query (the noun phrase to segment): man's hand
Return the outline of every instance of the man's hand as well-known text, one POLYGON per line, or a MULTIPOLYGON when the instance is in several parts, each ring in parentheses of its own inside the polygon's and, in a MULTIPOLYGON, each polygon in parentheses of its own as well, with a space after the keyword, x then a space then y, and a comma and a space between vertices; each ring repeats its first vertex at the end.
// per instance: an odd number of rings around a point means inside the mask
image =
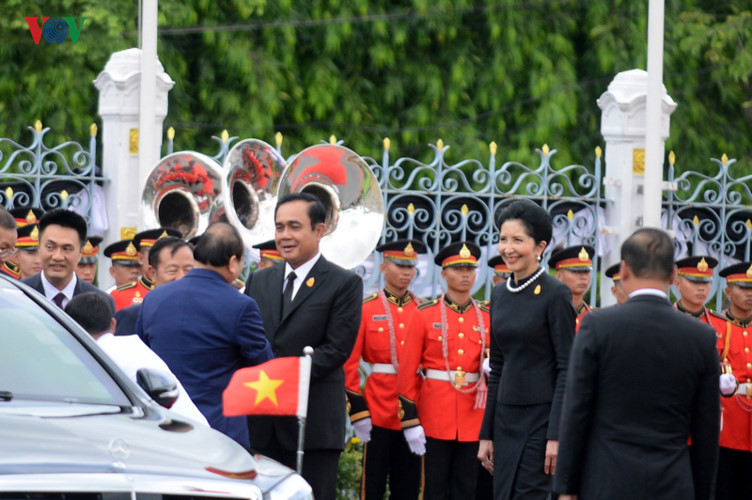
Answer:
POLYGON ((479 442, 479 450, 477 456, 482 465, 489 473, 493 475, 493 441, 489 440, 481 439, 479 442))
POLYGON ((417 455, 424 455, 426 451, 425 445, 426 441, 424 430, 422 426, 418 425, 418 426, 407 428, 403 430, 405 437, 411 452, 417 455))
POLYGON ((368 443, 371 439, 372 423, 371 417, 367 417, 352 423, 353 429, 356 437, 364 443, 368 443))
POLYGON ((558 444, 559 444, 557 440, 548 440, 546 445, 545 458, 544 470, 545 474, 554 475, 556 467, 556 463, 558 454, 558 444))

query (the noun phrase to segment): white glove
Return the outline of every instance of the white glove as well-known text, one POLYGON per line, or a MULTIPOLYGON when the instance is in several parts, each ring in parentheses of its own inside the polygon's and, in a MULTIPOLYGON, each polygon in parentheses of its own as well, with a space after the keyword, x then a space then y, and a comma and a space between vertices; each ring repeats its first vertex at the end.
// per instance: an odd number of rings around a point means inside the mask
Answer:
POLYGON ((737 388, 737 383, 736 379, 734 375, 730 373, 725 373, 720 375, 719 384, 720 391, 723 396, 728 397, 733 395, 737 388))
POLYGON ((407 428, 403 430, 404 436, 412 453, 422 456, 426 451, 425 445, 426 441, 424 430, 422 426, 418 425, 413 427, 407 428))
POLYGON ((368 443, 371 439, 372 421, 370 417, 367 417, 352 423, 353 429, 356 437, 364 443, 368 443))
POLYGON ((483 370, 485 373, 487 377, 489 377, 491 373, 490 358, 484 358, 482 365, 483 370))

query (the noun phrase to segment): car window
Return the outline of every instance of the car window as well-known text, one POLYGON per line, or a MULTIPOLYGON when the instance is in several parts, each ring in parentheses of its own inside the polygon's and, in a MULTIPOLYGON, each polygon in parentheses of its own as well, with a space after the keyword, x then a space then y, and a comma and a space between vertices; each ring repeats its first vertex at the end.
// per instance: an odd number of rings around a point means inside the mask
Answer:
POLYGON ((12 285, 0 284, 0 391, 10 391, 13 400, 21 399, 130 406, 131 402, 99 362, 84 346, 49 313, 12 285))

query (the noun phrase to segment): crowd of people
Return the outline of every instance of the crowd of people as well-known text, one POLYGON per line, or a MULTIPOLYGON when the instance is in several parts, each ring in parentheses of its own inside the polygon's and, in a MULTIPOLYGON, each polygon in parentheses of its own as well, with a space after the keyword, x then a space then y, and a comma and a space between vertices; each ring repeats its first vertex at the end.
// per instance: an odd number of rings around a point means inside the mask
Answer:
POLYGON ((552 219, 539 205, 523 199, 505 205, 498 216, 499 254, 486 262, 495 272, 491 302, 476 301, 472 296, 482 252, 472 241, 450 242, 432 257, 447 286, 442 295, 426 302, 409 290, 426 245, 412 238, 379 245, 384 288, 363 298, 363 280, 327 260, 319 250, 327 213, 316 197, 304 193, 282 196, 275 207, 275 239, 256 246, 262 259, 239 294, 237 281, 243 268, 244 246, 236 227, 219 222, 188 243, 172 228, 149 229, 105 248, 117 286, 106 292, 92 285, 100 238, 88 237, 85 219, 70 210, 23 208, 10 212, 0 209, 0 271, 27 284, 72 316, 133 379, 139 367, 153 367, 173 374, 183 394, 173 409, 187 418, 219 430, 246 447, 295 468, 298 443, 297 421, 291 417, 224 417, 221 396, 235 370, 277 357, 302 355, 305 346, 314 347, 302 473, 319 499, 336 499, 338 459, 344 447, 347 415, 356 436, 364 442, 361 498, 389 498, 464 499, 746 498, 746 478, 752 470, 752 277, 752 263, 742 262, 720 270, 729 307, 719 313, 706 308, 718 261, 710 256, 693 256, 674 261, 674 243, 665 231, 640 228, 622 244, 620 264, 605 270, 618 305, 596 310, 583 299, 592 284, 594 249, 586 245, 554 249, 546 265, 541 261, 552 238, 552 219), (364 361, 371 369, 363 385, 360 367, 364 361), (669 298, 672 283, 681 297, 672 304, 669 298))

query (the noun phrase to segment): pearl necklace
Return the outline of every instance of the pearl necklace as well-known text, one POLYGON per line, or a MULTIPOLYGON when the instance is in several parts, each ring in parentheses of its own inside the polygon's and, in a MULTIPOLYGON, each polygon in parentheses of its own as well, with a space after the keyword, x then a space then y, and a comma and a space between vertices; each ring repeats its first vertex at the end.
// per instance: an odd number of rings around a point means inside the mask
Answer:
POLYGON ((509 277, 506 283, 507 289, 512 293, 520 293, 536 280, 542 275, 544 271, 544 267, 539 267, 538 271, 527 281, 523 284, 517 287, 514 287, 511 285, 513 277, 513 274, 509 277))

